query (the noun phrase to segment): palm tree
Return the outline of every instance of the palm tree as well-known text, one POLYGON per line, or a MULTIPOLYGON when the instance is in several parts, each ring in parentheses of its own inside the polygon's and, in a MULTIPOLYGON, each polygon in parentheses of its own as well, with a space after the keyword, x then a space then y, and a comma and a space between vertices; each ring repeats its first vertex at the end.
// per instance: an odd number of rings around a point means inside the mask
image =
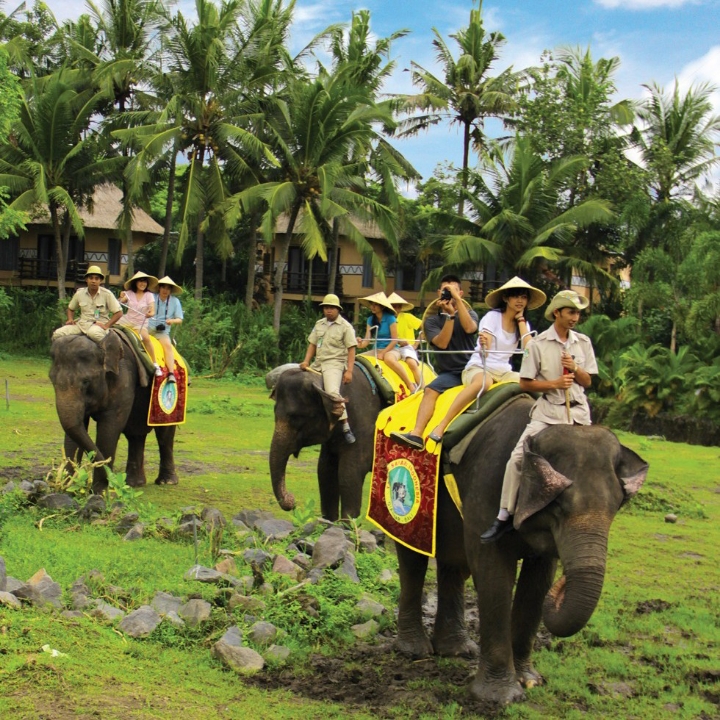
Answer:
MULTIPOLYGON (((506 38, 499 32, 486 33, 482 16, 482 1, 477 8, 470 10, 469 25, 451 36, 459 47, 460 57, 456 60, 437 29, 433 29, 437 59, 444 69, 444 79, 440 79, 416 63, 411 63, 413 84, 423 89, 420 94, 402 97, 405 109, 410 112, 419 111, 426 113, 408 119, 402 126, 402 135, 414 134, 448 119, 463 128, 463 154, 461 184, 463 191, 468 187, 469 152, 471 141, 480 152, 485 145, 484 122, 487 117, 504 117, 515 107, 514 94, 520 77, 510 68, 493 77, 489 74, 506 38)), ((458 204, 458 215, 463 216, 464 196, 462 192, 458 204)))
POLYGON ((473 192, 465 193, 475 219, 451 218, 454 223, 466 229, 466 233, 447 236, 444 247, 445 263, 456 268, 475 268, 478 264, 495 261, 501 272, 537 274, 547 266, 557 265, 563 258, 576 231, 594 222, 609 221, 612 217, 608 202, 591 199, 563 210, 561 194, 567 180, 580 170, 588 160, 581 157, 562 158, 548 165, 532 149, 528 138, 520 137, 515 140, 513 148, 506 153, 494 152, 494 159, 488 158, 480 173, 474 175, 473 192))
POLYGON ((274 140, 273 145, 280 162, 279 179, 258 184, 238 194, 242 209, 251 212, 264 202, 267 208, 263 214, 262 229, 267 243, 272 242, 278 217, 285 212, 289 217, 287 231, 279 241, 275 285, 274 329, 279 332, 282 298, 282 279, 291 239, 297 222, 303 239, 302 243, 306 256, 327 259, 327 240, 333 220, 338 219, 340 231, 351 239, 362 254, 371 257, 375 274, 384 279, 382 263, 355 224, 352 216, 377 222, 394 250, 397 246, 392 212, 384 205, 371 199, 357 188, 363 188, 364 159, 374 134, 371 125, 375 122, 392 124, 392 118, 387 111, 367 103, 367 91, 335 77, 321 76, 312 81, 301 79, 291 82, 286 99, 275 98, 274 112, 267 117, 274 140))
POLYGON ((77 209, 91 198, 94 187, 116 169, 117 159, 97 159, 96 147, 97 135, 88 133, 95 111, 107 98, 87 87, 78 89, 69 79, 73 74, 65 69, 40 82, 34 80, 26 91, 21 107, 19 120, 14 126, 12 134, 0 144, 0 186, 7 186, 15 198, 9 207, 21 211, 30 211, 40 204, 48 206, 55 237, 59 299, 65 298, 65 277, 71 228, 81 237, 85 234, 77 209))

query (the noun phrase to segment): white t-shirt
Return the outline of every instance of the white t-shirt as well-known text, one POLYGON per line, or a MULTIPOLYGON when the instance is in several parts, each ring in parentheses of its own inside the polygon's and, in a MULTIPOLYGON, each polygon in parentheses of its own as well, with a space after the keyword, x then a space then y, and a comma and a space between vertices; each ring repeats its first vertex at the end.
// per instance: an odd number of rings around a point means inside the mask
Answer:
MULTIPOLYGON (((478 333, 485 331, 495 336, 487 354, 486 367, 496 372, 508 372, 512 370, 510 360, 514 351, 520 346, 520 336, 518 332, 507 333, 502 326, 502 311, 491 310, 480 320, 478 333)), ((467 363, 467 367, 483 365, 480 342, 480 337, 478 336, 476 351, 467 363)), ((531 331, 530 323, 527 323, 527 332, 531 331)))

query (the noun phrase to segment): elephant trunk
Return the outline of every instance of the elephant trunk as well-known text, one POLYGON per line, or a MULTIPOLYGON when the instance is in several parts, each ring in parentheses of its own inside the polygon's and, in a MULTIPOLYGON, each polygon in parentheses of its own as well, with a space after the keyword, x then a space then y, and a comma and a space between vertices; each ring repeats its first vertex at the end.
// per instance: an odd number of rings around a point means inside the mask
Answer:
POLYGON ((283 510, 289 511, 295 508, 295 497, 287 491, 285 481, 287 463, 290 456, 294 451, 294 433, 287 424, 279 419, 276 423, 270 450, 270 469, 273 491, 278 502, 283 510))
POLYGON ((599 600, 603 585, 606 565, 608 535, 610 524, 610 519, 594 517, 584 517, 577 519, 570 525, 566 525, 555 538, 563 568, 564 575, 555 583, 546 596, 543 607, 543 621, 550 632, 559 637, 568 637, 578 632, 586 625, 593 613, 599 600))
POLYGON ((94 453, 95 462, 105 459, 88 433, 84 419, 84 407, 82 403, 70 395, 56 395, 56 408, 61 425, 68 438, 74 442, 84 453, 94 453))

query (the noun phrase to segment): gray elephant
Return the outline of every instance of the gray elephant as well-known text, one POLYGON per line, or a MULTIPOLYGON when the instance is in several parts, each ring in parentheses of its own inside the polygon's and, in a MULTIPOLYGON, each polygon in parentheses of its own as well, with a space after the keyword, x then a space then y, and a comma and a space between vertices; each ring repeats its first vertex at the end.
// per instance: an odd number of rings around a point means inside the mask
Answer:
MULTIPOLYGON (((365 476, 372 468, 374 423, 384 404, 376 388, 356 363, 354 368, 352 381, 343 387, 350 424, 357 440, 351 445, 344 441, 338 421, 343 407, 323 390, 320 375, 311 371, 302 371, 295 365, 278 374, 271 397, 275 400, 275 423, 270 452, 270 469, 273 491, 283 510, 292 510, 295 505, 294 497, 287 489, 285 480, 287 463, 291 454, 297 457, 302 448, 319 444, 321 448, 317 467, 322 517, 334 521, 343 518, 358 517, 362 503, 362 488, 365 476)), ((269 376, 267 383, 271 386, 275 379, 269 376)))
POLYGON ((480 663, 469 691, 479 699, 505 704, 523 699, 524 689, 543 682, 531 663, 531 650, 541 619, 552 634, 563 637, 577 633, 588 622, 599 600, 604 580, 609 530, 614 516, 626 500, 637 492, 646 476, 648 466, 638 455, 620 444, 614 434, 601 426, 550 426, 526 443, 522 482, 514 523, 515 529, 493 544, 481 544, 480 535, 491 525, 498 508, 505 464, 527 422, 532 401, 523 397, 504 406, 488 423, 481 427, 459 464, 451 466, 462 499, 462 518, 443 485, 439 493, 437 553, 438 604, 432 643, 423 628, 421 601, 428 558, 397 545, 401 585, 396 648, 417 658, 433 653, 470 656, 479 652, 467 633, 464 617, 464 583, 471 574, 478 596, 480 627, 480 663), (563 576, 553 584, 558 557, 563 567, 563 576), (513 597, 518 565, 523 561, 513 597))
MULTIPOLYGON (((67 457, 74 458, 84 453, 93 452, 96 460, 114 458, 120 434, 124 433, 128 440, 128 455, 126 469, 126 483, 131 486, 145 485, 144 452, 146 437, 152 428, 147 425, 147 419, 151 387, 140 385, 140 370, 130 349, 113 330, 100 346, 82 334, 58 338, 52 342, 50 379, 54 387, 58 417, 65 433, 64 449, 67 457), (92 440, 88 432, 89 418, 95 419, 97 426, 96 442, 92 440)), ((160 467, 156 484, 177 484, 173 449, 175 429, 174 425, 155 428, 160 454, 160 467)), ((102 492, 107 486, 106 472, 98 467, 93 476, 93 492, 102 492)))

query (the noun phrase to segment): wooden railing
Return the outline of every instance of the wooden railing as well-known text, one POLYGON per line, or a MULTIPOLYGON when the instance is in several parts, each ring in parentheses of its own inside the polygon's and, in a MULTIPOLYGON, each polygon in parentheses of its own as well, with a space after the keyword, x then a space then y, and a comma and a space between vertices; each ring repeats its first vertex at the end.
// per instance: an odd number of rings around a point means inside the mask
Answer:
MULTIPOLYGON (((37 258, 28 258, 20 257, 18 271, 20 279, 29 280, 40 280, 57 281, 57 261, 37 258)), ((84 276, 88 267, 88 263, 73 260, 68 262, 65 274, 65 281, 81 284, 84 282, 84 276)))
MULTIPOLYGON (((308 276, 307 271, 300 273, 296 273, 286 272, 283 276, 283 293, 297 293, 308 294, 308 276)), ((311 295, 323 295, 333 292, 339 296, 343 295, 342 275, 338 272, 336 276, 335 286, 334 290, 329 290, 329 277, 324 274, 312 276, 312 284, 311 295)))

